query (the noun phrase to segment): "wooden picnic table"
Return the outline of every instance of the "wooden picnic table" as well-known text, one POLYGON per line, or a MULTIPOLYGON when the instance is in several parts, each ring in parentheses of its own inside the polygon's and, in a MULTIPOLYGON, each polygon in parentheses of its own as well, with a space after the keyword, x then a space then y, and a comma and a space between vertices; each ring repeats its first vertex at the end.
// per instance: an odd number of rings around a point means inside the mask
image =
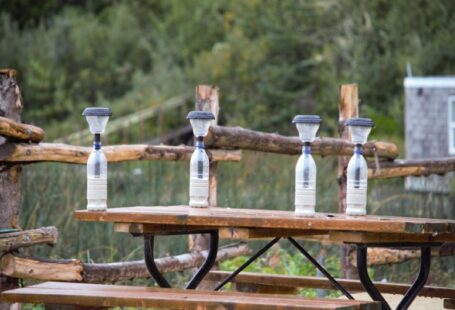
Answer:
POLYGON ((187 288, 196 288, 214 264, 217 251, 219 238, 249 239, 254 238, 274 238, 214 289, 220 289, 240 272, 282 238, 286 238, 329 279, 331 283, 347 297, 352 298, 351 294, 318 263, 294 238, 317 235, 323 235, 335 240, 355 245, 357 253, 357 265, 360 281, 373 300, 382 302, 383 309, 391 309, 369 277, 367 270, 367 247, 416 248, 421 249, 421 267, 417 278, 404 297, 397 309, 407 309, 424 285, 428 277, 431 260, 431 247, 439 247, 445 242, 455 241, 455 221, 450 220, 370 215, 362 216, 349 216, 344 214, 318 213, 313 217, 298 217, 291 211, 211 207, 207 208, 191 208, 187 206, 158 206, 152 207, 141 206, 137 207, 111 208, 105 212, 81 210, 75 212, 75 217, 81 221, 113 222, 116 231, 125 232, 144 237, 144 249, 146 264, 151 274, 161 287, 171 287, 158 270, 154 263, 153 248, 155 235, 210 233, 210 248, 206 262, 188 283, 187 288))

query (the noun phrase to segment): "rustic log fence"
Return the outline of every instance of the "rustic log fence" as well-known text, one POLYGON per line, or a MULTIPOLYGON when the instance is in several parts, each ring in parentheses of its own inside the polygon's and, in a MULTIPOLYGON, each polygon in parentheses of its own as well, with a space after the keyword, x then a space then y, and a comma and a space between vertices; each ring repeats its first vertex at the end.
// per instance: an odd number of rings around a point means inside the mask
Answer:
MULTIPOLYGON (((56 242, 58 234, 55 227, 41 228, 23 231, 18 224, 20 188, 20 171, 22 165, 43 162, 56 162, 70 164, 85 164, 92 148, 56 143, 40 143, 44 137, 44 131, 39 127, 20 123, 20 113, 22 106, 19 88, 16 82, 14 70, 0 70, 0 232, 10 231, 0 234, 1 291, 17 286, 17 278, 27 278, 43 280, 61 280, 68 281, 113 282, 126 279, 148 277, 143 261, 106 264, 84 264, 76 260, 46 260, 30 257, 23 257, 9 251, 37 244, 52 244, 56 242)), ((208 153, 210 158, 210 205, 216 206, 216 169, 218 161, 232 161, 237 162, 241 160, 241 150, 249 150, 290 155, 300 155, 303 143, 298 138, 256 131, 244 128, 217 126, 215 120, 207 138, 208 153)), ((443 174, 455 170, 455 158, 445 158, 426 160, 397 160, 399 150, 393 143, 378 141, 371 141, 364 145, 365 156, 370 158, 369 165, 369 178, 385 178, 411 176, 426 176, 432 174, 443 174)), ((349 136, 344 127, 345 120, 358 114, 358 90, 355 84, 340 87, 340 138, 321 138, 316 140, 312 146, 313 154, 323 156, 339 156, 338 181, 340 188, 339 203, 339 211, 344 212, 347 161, 352 152, 354 145, 348 140, 349 136)), ((109 162, 148 160, 189 161, 194 148, 190 146, 179 146, 139 144, 137 145, 110 145, 103 148, 109 162)), ((178 256, 159 258, 156 263, 164 271, 171 271, 187 269, 200 265, 206 254, 206 245, 203 236, 190 239, 190 253, 178 256)), ((217 117, 219 112, 218 91, 217 87, 200 85, 196 89, 196 109, 212 111, 217 117)), ((217 259, 222 260, 249 253, 248 247, 244 244, 235 244, 222 248, 217 259)), ((348 269, 352 268, 349 248, 343 250, 343 272, 346 277, 355 277, 348 269)), ((398 258, 385 260, 385 263, 401 261, 415 257, 411 252, 398 258)), ((378 264, 382 261, 377 259, 371 263, 378 264)), ((173 101, 171 106, 178 106, 177 101, 173 101)), ((454 252, 446 250, 441 255, 454 252)), ((381 257, 377 254, 371 257, 381 257)))

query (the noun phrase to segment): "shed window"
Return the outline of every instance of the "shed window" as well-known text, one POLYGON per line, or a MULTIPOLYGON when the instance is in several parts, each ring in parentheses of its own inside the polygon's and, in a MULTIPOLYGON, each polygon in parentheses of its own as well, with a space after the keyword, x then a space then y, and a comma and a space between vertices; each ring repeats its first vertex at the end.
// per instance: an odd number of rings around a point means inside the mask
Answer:
POLYGON ((455 96, 450 96, 448 100, 448 114, 449 118, 448 123, 449 135, 448 139, 449 143, 449 153, 451 154, 455 154, 455 96))

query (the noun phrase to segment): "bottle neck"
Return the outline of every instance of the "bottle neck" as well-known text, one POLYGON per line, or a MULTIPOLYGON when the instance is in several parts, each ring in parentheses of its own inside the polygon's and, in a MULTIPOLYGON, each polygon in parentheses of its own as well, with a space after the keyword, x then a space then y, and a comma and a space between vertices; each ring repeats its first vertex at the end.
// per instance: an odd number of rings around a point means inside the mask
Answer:
POLYGON ((204 140, 205 139, 201 136, 199 137, 197 137, 196 140, 196 148, 201 149, 205 149, 204 140))
POLYGON ((98 134, 94 134, 94 138, 93 147, 95 150, 100 150, 101 148, 101 134, 97 133, 98 134))
POLYGON ((302 148, 302 153, 306 155, 310 155, 311 153, 311 143, 309 142, 304 142, 304 144, 302 148))
POLYGON ((362 145, 360 144, 356 144, 354 150, 354 154, 359 155, 363 155, 362 145))

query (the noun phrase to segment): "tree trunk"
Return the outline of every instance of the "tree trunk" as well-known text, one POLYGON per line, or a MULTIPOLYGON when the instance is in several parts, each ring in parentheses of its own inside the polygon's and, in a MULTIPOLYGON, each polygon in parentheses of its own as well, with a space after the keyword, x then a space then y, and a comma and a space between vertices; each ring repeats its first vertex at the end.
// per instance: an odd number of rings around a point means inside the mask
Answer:
MULTIPOLYGON (((11 229, 20 229, 18 220, 20 196, 20 177, 21 167, 17 165, 0 165, 0 231, 7 231, 11 229)), ((16 74, 15 70, 4 69, 0 71, 0 116, 10 119, 20 124, 21 120, 20 114, 22 109, 22 105, 20 91, 16 81, 16 74)), ((17 287, 18 283, 17 279, 4 276, 0 276, 0 292, 12 288, 17 287)), ((8 142, 6 138, 0 136, 0 149, 8 142)), ((9 309, 9 305, 4 303, 0 303, 0 310, 9 309)))

